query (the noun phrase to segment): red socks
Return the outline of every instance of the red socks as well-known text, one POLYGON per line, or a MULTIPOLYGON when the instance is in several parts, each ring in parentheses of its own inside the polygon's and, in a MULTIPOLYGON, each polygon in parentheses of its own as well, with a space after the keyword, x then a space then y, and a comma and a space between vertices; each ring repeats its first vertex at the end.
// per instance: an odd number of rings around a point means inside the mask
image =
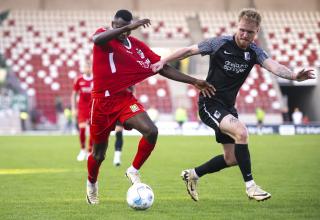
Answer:
MULTIPOLYGON (((85 149, 86 147, 85 148, 86 144, 86 128, 80 128, 79 135, 80 139, 81 149, 85 149)), ((92 152, 93 140, 92 142, 91 134, 89 137, 89 142, 88 151, 89 153, 92 152)))
MULTIPOLYGON (((142 137, 139 143, 137 152, 135 156, 134 160, 132 164, 134 168, 139 169, 144 163, 147 160, 155 146, 155 144, 151 144, 143 137, 142 137)), ((94 158, 92 154, 90 152, 87 163, 88 175, 88 179, 91 183, 95 183, 97 181, 98 173, 99 175, 99 170, 101 163, 97 162, 94 158)))
POLYGON ((93 153, 90 153, 88 159, 87 163, 88 175, 88 179, 91 183, 95 183, 97 181, 98 173, 99 175, 99 170, 101 163, 98 163, 94 158, 92 154, 93 153))
POLYGON ((148 158, 155 146, 155 144, 151 144, 143 137, 142 137, 139 143, 137 152, 134 159, 133 164, 132 162, 133 167, 139 170, 140 168, 148 158))
POLYGON ((81 149, 85 149, 86 136, 85 131, 86 133, 86 129, 84 128, 80 128, 79 134, 80 138, 81 149))

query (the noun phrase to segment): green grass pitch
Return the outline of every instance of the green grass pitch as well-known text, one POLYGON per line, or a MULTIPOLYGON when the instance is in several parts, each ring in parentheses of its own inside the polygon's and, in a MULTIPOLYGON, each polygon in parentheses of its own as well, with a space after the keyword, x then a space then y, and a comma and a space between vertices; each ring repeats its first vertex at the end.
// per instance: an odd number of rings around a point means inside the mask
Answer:
POLYGON ((129 165, 135 153, 139 137, 129 136, 124 137, 123 163, 119 168, 113 167, 112 162, 114 137, 111 137, 107 157, 100 170, 99 181, 100 204, 96 206, 88 206, 85 200, 86 162, 77 162, 76 158, 78 151, 78 140, 76 136, 28 136, 0 137, 0 219, 58 219, 108 219, 112 220, 117 219, 131 220, 138 219, 248 219, 320 219, 320 135, 298 136, 250 136, 250 146, 253 169, 253 175, 257 183, 272 194, 272 198, 267 201, 258 203, 247 199, 241 175, 238 167, 229 168, 214 174, 205 176, 199 182, 199 193, 200 199, 197 203, 191 200, 179 175, 182 169, 194 167, 222 152, 221 147, 215 143, 213 137, 160 136, 155 150, 149 159, 141 170, 142 180, 153 188, 155 195, 154 205, 148 211, 136 211, 129 208, 126 203, 125 198, 129 183, 124 175, 126 169, 129 165))

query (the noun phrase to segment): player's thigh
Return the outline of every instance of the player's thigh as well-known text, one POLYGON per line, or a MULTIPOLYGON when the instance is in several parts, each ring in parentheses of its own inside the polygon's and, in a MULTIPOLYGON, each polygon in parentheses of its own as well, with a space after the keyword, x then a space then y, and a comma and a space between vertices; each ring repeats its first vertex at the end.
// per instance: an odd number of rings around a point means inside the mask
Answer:
POLYGON ((210 103, 203 103, 199 104, 199 115, 203 123, 212 128, 215 132, 215 137, 217 142, 223 144, 235 143, 234 138, 225 133, 221 131, 220 126, 221 120, 227 115, 234 111, 235 116, 237 116, 236 110, 232 109, 228 109, 217 103, 214 102, 210 103))
POLYGON ((156 127, 146 112, 141 112, 127 119, 124 123, 125 127, 132 128, 130 129, 135 129, 142 133, 142 134, 147 133, 151 131, 157 131, 157 129, 156 127))
POLYGON ((135 129, 137 130, 144 135, 153 134, 158 131, 156 127, 148 115, 145 111, 143 106, 137 101, 135 97, 132 96, 128 101, 126 105, 121 109, 121 113, 118 119, 119 120, 121 124, 123 124, 124 128, 129 130, 131 129, 135 129))
MULTIPOLYGON (((203 123, 215 130, 216 133, 220 133, 223 131, 220 129, 222 120, 227 116, 231 114, 231 110, 233 109, 228 109, 216 102, 205 102, 207 103, 203 103, 199 104, 199 116, 203 123)), ((236 117, 237 115, 236 110, 234 114, 236 117)))
POLYGON ((107 107, 111 105, 103 99, 94 99, 92 103, 92 109, 90 115, 90 134, 94 144, 100 144, 107 143, 109 135, 112 130, 114 130, 117 119, 117 115, 109 113, 112 111, 107 107))
POLYGON ((247 133, 247 129, 244 123, 242 122, 237 118, 231 114, 227 115, 221 120, 220 125, 220 129, 222 132, 227 134, 235 139, 240 135, 248 134, 247 133))
POLYGON ((84 109, 78 109, 78 112, 77 119, 79 127, 80 127, 81 122, 82 123, 87 123, 84 125, 85 127, 88 122, 90 117, 90 109, 88 108, 84 109))

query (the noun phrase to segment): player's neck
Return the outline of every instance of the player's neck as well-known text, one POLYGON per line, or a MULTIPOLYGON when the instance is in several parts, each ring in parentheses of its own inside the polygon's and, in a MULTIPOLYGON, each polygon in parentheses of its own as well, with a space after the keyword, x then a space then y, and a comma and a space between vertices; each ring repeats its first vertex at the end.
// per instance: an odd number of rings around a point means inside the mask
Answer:
POLYGON ((92 75, 83 74, 83 78, 86 80, 92 80, 92 75))
POLYGON ((123 45, 127 47, 131 46, 130 45, 130 42, 129 44, 128 38, 125 38, 122 42, 123 45))

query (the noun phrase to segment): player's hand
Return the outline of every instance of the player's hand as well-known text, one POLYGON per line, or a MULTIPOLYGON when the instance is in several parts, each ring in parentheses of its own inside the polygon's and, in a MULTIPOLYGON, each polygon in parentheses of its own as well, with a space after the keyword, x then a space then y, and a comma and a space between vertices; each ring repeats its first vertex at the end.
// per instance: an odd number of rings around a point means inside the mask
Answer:
POLYGON ((215 95, 215 93, 216 89, 210 84, 206 81, 204 80, 200 80, 198 78, 194 84, 195 87, 200 90, 203 96, 205 97, 209 97, 209 98, 215 95))
POLYGON ((302 81, 310 79, 315 79, 316 77, 315 73, 313 71, 315 70, 311 69, 307 69, 309 70, 302 69, 301 71, 296 74, 295 79, 297 81, 302 81))
POLYGON ((155 63, 150 66, 152 70, 154 73, 159 72, 162 68, 163 70, 163 66, 167 63, 162 60, 161 60, 155 63))
POLYGON ((134 30, 141 26, 145 27, 144 28, 149 26, 150 24, 151 26, 151 22, 150 19, 139 19, 141 20, 134 21, 130 24, 128 25, 130 29, 130 30, 134 30))

